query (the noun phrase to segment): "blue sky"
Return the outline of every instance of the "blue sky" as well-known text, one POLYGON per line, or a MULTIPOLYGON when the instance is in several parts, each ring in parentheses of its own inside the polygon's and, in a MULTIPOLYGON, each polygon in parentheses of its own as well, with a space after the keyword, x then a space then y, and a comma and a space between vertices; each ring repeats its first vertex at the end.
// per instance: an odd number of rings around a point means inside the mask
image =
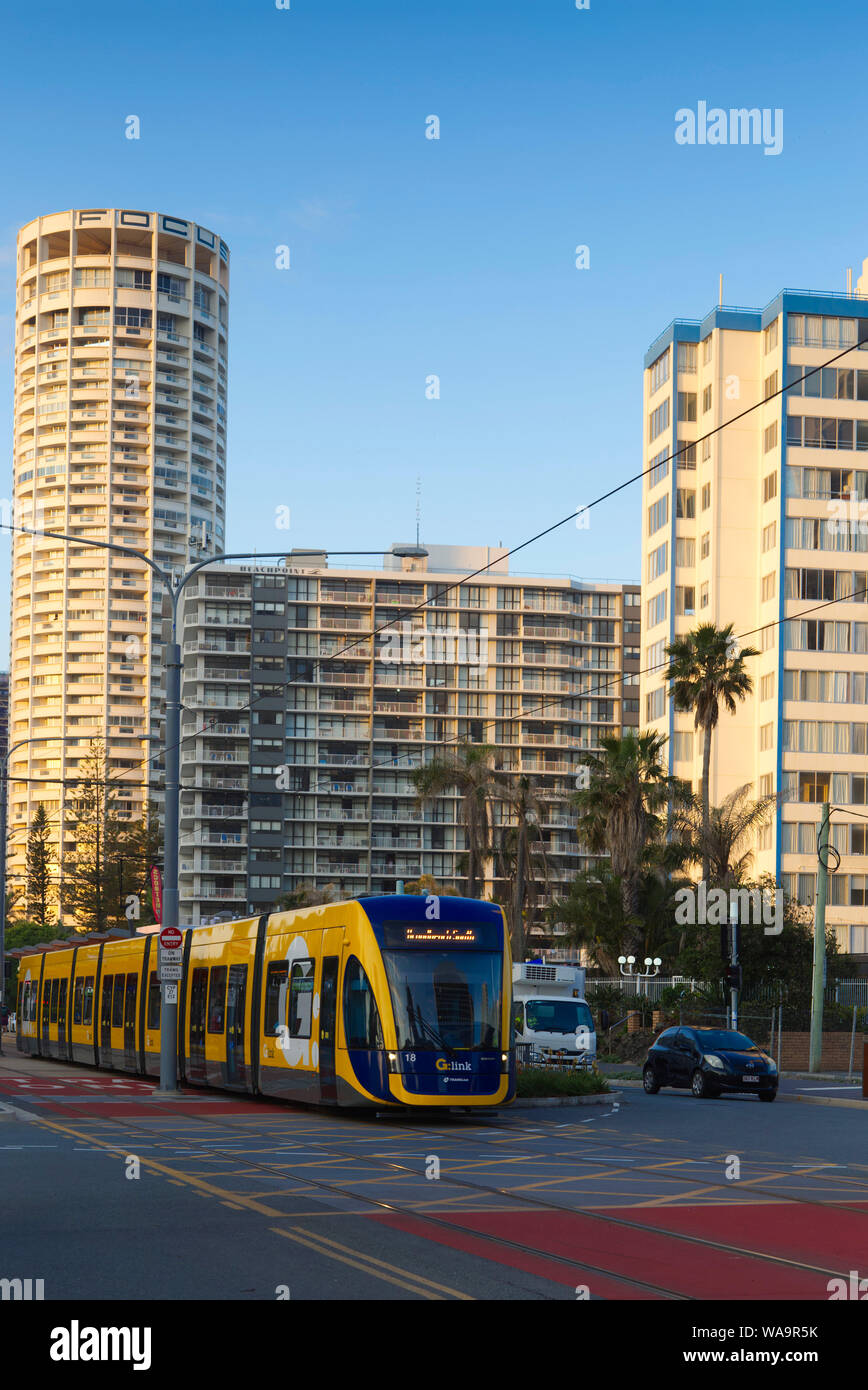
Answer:
MULTIPOLYGON (((94 0, 86 7, 44 0, 37 12, 7 8, 0 108, 4 151, 0 229, 0 412, 5 496, 11 489, 14 238, 19 225, 39 214, 75 206, 154 208, 197 220, 224 236, 232 252, 227 543, 232 548, 322 545, 336 550, 383 549, 414 534, 416 479, 421 476, 424 541, 516 545, 641 467, 641 372, 644 349, 674 316, 699 317, 716 302, 721 270, 726 304, 763 305, 783 286, 843 290, 845 268, 868 256, 864 151, 864 9, 855 3, 733 0, 724 8, 677 0, 595 0, 581 12, 570 0, 293 0, 287 12, 268 0, 159 0, 132 7, 94 0), (784 147, 776 158, 755 147, 678 146, 675 111, 698 103, 784 109, 784 147), (274 530, 275 507, 290 506, 290 533, 274 530), (291 269, 275 268, 275 247, 290 245, 291 269), (129 114, 141 118, 141 140, 123 137, 129 114), (590 246, 590 269, 575 269, 576 245, 590 246), (441 119, 440 141, 424 138, 428 115, 441 119), (426 400, 426 377, 440 376, 440 400, 426 400)), ((639 485, 595 510, 589 531, 568 525, 516 558, 515 571, 639 579, 639 485)), ((0 557, 3 603, 8 598, 8 562, 0 557)))

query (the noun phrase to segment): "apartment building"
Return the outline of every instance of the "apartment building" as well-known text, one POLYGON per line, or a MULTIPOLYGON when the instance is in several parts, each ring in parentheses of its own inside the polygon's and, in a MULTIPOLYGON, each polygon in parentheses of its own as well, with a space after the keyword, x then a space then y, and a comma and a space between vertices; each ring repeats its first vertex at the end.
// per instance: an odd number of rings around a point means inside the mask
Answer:
POLYGON ((774 877, 793 897, 810 905, 816 892, 816 832, 824 800, 833 802, 832 840, 842 859, 831 880, 827 917, 844 949, 860 956, 868 950, 868 536, 868 429, 868 262, 853 294, 783 289, 764 309, 716 307, 701 320, 676 319, 647 350, 644 374, 644 465, 642 559, 642 724, 668 734, 669 770, 700 787, 703 743, 689 714, 675 713, 663 682, 666 644, 702 622, 733 623, 736 634, 761 654, 749 664, 755 690, 733 717, 723 710, 712 751, 711 796, 714 804, 746 782, 758 793, 784 794, 773 823, 756 838, 754 868, 774 877))
MULTIPOLYGON (((550 881, 547 900, 563 893, 582 862, 568 797, 583 757, 606 734, 638 725, 639 586, 511 576, 503 553, 488 548, 395 546, 381 569, 331 569, 326 556, 290 555, 284 565, 214 566, 189 585, 183 616, 181 918, 194 924, 219 912, 261 911, 300 884, 334 885, 344 894, 394 891, 396 883, 430 875, 443 884, 461 887, 464 846, 460 800, 451 793, 419 809, 410 772, 461 741, 493 744, 504 771, 525 772, 549 798, 544 826, 550 881), (490 571, 458 586, 463 577, 493 561, 490 571)), ((498 835, 509 820, 499 816, 498 835)))
MULTIPOLYGON (((222 550, 224 529, 229 251, 219 236, 194 222, 156 212, 87 208, 39 217, 22 228, 17 242, 14 480, 14 524, 132 547, 173 569, 222 550)), ((9 809, 9 877, 22 876, 26 829, 40 800, 57 829, 60 860, 70 845, 60 784, 74 778, 92 737, 105 740, 109 776, 121 779, 120 814, 139 817, 156 769, 141 766, 160 717, 163 696, 161 592, 144 560, 15 532, 13 536, 10 689, 10 744, 30 740, 11 759, 9 809)))

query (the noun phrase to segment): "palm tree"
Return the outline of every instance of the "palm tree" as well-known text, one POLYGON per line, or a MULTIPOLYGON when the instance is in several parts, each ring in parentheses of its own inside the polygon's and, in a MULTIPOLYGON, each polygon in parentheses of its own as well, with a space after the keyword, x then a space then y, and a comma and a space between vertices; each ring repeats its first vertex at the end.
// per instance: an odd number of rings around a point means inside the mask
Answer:
POLYGON ((703 851, 702 864, 703 879, 707 882, 710 874, 710 763, 712 734, 718 722, 721 701, 731 715, 736 712, 736 702, 745 700, 752 690, 753 682, 744 665, 746 659, 760 654, 753 648, 737 649, 731 623, 722 629, 711 623, 703 623, 691 632, 677 639, 666 648, 670 663, 665 674, 676 710, 694 711, 694 727, 704 731, 703 765, 701 790, 703 851))
POLYGON ((546 816, 547 805, 556 795, 551 792, 544 794, 533 786, 526 775, 521 775, 514 781, 506 781, 497 789, 497 796, 509 810, 514 824, 504 826, 499 852, 503 874, 508 881, 508 910, 513 956, 515 960, 523 959, 525 934, 524 921, 526 908, 529 922, 535 911, 538 897, 537 886, 540 874, 545 883, 548 879, 548 864, 545 842, 540 828, 546 816))
POLYGON ((461 744, 442 758, 438 758, 411 773, 419 804, 423 805, 455 789, 462 799, 462 819, 467 849, 466 896, 476 897, 485 876, 485 865, 491 854, 491 825, 490 802, 498 793, 498 776, 493 769, 494 749, 485 745, 461 744))
POLYGON ((779 797, 772 793, 755 799, 751 798, 752 784, 747 783, 731 792, 719 806, 710 807, 706 830, 701 804, 695 802, 686 815, 683 834, 690 858, 695 862, 709 862, 710 881, 726 889, 738 885, 747 878, 754 850, 744 843, 757 830, 766 825, 779 797))
POLYGON ((587 762, 590 772, 589 786, 577 793, 574 799, 579 811, 579 837, 593 854, 608 853, 613 873, 620 879, 624 915, 627 920, 635 922, 638 916, 641 881, 649 845, 662 837, 664 807, 679 794, 681 785, 677 779, 666 774, 661 758, 667 735, 646 731, 601 739, 602 756, 588 755, 587 762))

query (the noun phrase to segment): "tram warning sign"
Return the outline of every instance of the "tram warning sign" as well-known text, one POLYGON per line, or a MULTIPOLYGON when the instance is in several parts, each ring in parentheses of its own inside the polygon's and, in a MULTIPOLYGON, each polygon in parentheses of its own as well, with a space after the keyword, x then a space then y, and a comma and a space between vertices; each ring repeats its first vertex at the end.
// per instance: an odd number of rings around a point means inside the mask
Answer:
POLYGON ((159 934, 159 940, 160 946, 166 949, 176 949, 181 947, 183 939, 182 934, 177 928, 171 927, 164 927, 159 934))

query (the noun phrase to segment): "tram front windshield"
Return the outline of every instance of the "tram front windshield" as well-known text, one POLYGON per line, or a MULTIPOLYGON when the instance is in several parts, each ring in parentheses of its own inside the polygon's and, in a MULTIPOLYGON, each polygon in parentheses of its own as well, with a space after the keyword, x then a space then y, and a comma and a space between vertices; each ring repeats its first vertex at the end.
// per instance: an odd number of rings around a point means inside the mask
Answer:
POLYGON ((417 949, 383 951, 395 1017, 399 1050, 442 1051, 460 1049, 496 1049, 500 1048, 502 996, 502 955, 494 951, 417 949))

